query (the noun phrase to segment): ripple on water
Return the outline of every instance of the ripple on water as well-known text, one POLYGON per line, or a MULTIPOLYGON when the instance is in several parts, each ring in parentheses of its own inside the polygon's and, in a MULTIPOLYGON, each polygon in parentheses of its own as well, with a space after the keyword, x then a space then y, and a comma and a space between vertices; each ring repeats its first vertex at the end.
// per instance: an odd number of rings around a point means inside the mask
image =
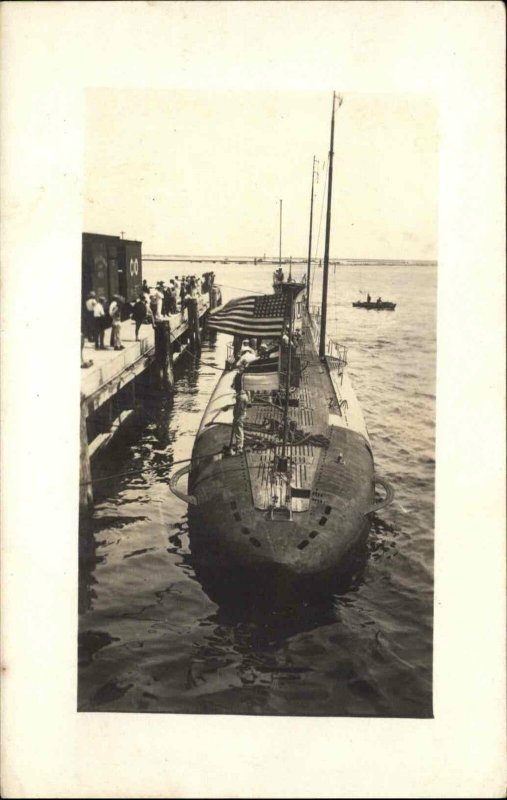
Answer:
MULTIPOLYGON (((318 605, 304 604, 281 613, 241 609, 232 597, 217 607, 195 577, 189 545, 186 506, 170 494, 166 482, 174 462, 188 456, 205 406, 224 359, 227 337, 218 335, 215 342, 204 340, 201 361, 195 364, 183 356, 177 366, 174 398, 153 398, 138 422, 132 442, 119 445, 104 468, 105 475, 139 467, 137 474, 120 478, 97 489, 95 512, 89 529, 80 538, 79 708, 84 710, 137 712, 404 716, 429 717, 432 713, 433 524, 435 369, 435 269, 363 266, 359 280, 364 289, 398 301, 396 312, 371 314, 351 307, 357 295, 358 267, 336 269, 338 308, 332 309, 329 333, 349 345, 348 354, 351 376, 364 411, 378 471, 386 476, 397 492, 394 504, 373 517, 367 551, 354 583, 318 605)), ((244 286, 253 291, 268 289, 272 270, 259 265, 256 270, 233 264, 214 266, 226 300, 237 294, 226 286, 244 286)), ((151 280, 192 271, 191 266, 150 264, 151 280)))

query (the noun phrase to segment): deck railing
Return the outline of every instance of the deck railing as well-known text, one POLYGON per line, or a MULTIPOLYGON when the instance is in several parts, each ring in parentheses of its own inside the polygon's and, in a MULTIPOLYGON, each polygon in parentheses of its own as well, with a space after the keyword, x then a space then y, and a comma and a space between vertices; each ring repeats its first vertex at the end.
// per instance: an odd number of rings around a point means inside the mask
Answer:
POLYGON ((344 369, 347 364, 347 348, 334 339, 328 339, 327 343, 326 360, 330 372, 336 372, 341 379, 343 379, 343 373, 344 369))

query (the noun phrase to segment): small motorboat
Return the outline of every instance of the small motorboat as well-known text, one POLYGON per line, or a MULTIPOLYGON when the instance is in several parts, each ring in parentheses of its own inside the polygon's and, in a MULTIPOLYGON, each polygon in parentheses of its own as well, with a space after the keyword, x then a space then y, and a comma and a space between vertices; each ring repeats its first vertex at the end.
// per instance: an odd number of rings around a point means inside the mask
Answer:
POLYGON ((364 308, 370 310, 387 310, 394 311, 396 307, 396 303, 385 301, 370 302, 362 301, 352 302, 353 307, 360 308, 364 308))

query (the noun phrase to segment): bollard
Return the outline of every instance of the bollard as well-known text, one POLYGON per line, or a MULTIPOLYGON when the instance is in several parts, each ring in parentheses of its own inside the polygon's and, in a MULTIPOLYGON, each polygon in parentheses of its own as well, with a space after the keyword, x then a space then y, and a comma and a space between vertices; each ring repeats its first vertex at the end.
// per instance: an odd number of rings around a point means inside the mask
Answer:
POLYGON ((172 388, 174 384, 173 365, 173 361, 170 328, 170 320, 165 319, 155 321, 155 362, 157 374, 160 382, 167 384, 172 388))
POLYGON ((91 479, 91 469, 88 445, 88 439, 86 422, 85 409, 81 404, 80 415, 80 480, 79 509, 80 515, 87 516, 92 512, 93 506, 93 495, 91 479))
POLYGON ((201 341, 197 298, 190 297, 188 300, 188 322, 189 340, 192 351, 199 352, 201 348, 201 341))

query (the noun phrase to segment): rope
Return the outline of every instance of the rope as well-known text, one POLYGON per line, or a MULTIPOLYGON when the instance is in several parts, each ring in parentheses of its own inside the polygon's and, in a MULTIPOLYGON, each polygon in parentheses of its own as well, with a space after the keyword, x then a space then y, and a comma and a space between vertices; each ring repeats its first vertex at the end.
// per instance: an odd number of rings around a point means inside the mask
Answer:
MULTIPOLYGON (((134 474, 138 474, 146 470, 146 466, 119 473, 114 473, 109 475, 80 482, 80 486, 111 480, 115 478, 126 476, 134 474)), ((171 468, 176 465, 186 463, 190 461, 197 461, 219 455, 223 454, 223 449, 202 456, 194 457, 190 456, 179 460, 173 461, 170 465, 171 468)), ((275 449, 280 446, 280 443, 263 443, 257 447, 252 449, 265 450, 275 449)), ((292 444, 298 446, 304 443, 313 436, 308 434, 292 444)))
POLYGON ((245 292, 248 294, 253 294, 262 295, 266 293, 264 292, 256 291, 243 287, 239 287, 231 286, 221 283, 215 283, 214 285, 222 288, 226 288, 245 292))
MULTIPOLYGON (((137 474, 147 469, 145 465, 144 467, 119 473, 115 473, 107 476, 102 477, 80 482, 80 486, 86 485, 98 482, 101 482, 128 475, 137 474)), ((190 457, 172 462, 171 467, 178 464, 185 463, 193 459, 190 457)), ((207 458, 222 453, 222 450, 212 453, 205 456, 198 457, 196 460, 203 458, 207 458)))

